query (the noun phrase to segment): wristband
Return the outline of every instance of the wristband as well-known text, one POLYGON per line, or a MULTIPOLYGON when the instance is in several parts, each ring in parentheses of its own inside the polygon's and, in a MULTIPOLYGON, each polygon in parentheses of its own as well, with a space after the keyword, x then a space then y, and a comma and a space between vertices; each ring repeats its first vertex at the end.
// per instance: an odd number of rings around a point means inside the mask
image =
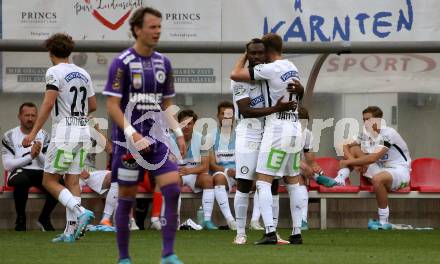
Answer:
POLYGON ((227 177, 228 175, 227 173, 229 169, 227 168, 225 168, 224 173, 227 177))
POLYGON ((181 137, 183 136, 183 132, 181 128, 179 127, 175 129, 173 129, 173 131, 176 137, 181 137))
POLYGON ((128 126, 124 129, 124 134, 127 136, 125 137, 130 137, 135 133, 137 133, 137 131, 130 125, 128 126))

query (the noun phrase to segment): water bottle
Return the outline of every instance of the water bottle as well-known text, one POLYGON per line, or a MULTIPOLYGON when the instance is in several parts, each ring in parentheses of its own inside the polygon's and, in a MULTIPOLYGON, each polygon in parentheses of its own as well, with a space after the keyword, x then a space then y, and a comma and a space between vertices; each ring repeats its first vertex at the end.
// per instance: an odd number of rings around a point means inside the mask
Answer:
POLYGON ((204 214, 202 206, 201 205, 197 211, 197 223, 200 225, 202 225, 204 221, 204 214))

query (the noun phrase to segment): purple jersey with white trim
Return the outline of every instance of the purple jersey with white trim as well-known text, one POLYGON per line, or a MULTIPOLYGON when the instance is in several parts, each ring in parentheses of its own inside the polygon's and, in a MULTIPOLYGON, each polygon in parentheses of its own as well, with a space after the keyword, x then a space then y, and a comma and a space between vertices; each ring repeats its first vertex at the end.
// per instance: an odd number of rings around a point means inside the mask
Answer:
MULTIPOLYGON (((158 122, 161 127, 164 120, 161 109, 164 98, 170 98, 175 96, 174 84, 171 64, 169 59, 160 53, 155 52, 149 57, 140 56, 133 48, 129 48, 115 58, 110 66, 108 80, 103 93, 104 95, 120 97, 121 101, 120 108, 127 118, 126 108, 129 102, 135 103, 131 116, 130 122, 135 129, 144 136, 148 135, 154 138, 156 137, 149 132, 154 122, 158 122), (141 122, 136 123, 145 113, 149 118, 141 122)), ((113 122, 112 135, 112 141, 125 141, 125 136, 122 130, 113 122)))

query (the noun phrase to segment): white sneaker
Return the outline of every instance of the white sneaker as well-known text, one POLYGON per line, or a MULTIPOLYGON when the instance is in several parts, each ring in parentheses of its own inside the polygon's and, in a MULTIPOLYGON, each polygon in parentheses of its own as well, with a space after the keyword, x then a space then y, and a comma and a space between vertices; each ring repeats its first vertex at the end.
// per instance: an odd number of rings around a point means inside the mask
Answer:
POLYGON ((261 226, 258 220, 254 220, 250 222, 250 229, 253 230, 265 230, 264 227, 261 226))
POLYGON ((345 179, 344 179, 338 175, 338 176, 333 179, 337 182, 338 187, 339 186, 345 186, 345 179))
POLYGON ((139 228, 136 223, 134 218, 131 218, 130 223, 130 230, 135 231, 135 230, 139 230, 139 228))
POLYGON ((237 230, 237 224, 235 220, 232 220, 228 222, 228 226, 230 230, 235 230, 233 231, 237 230))
POLYGON ((247 238, 247 236, 243 234, 237 234, 237 235, 234 240, 233 243, 233 244, 238 245, 242 245, 246 244, 247 238))
POLYGON ((150 228, 152 229, 161 230, 161 223, 159 217, 151 217, 151 223, 150 228))
POLYGON ((290 242, 286 240, 282 239, 278 233, 276 233, 277 239, 277 244, 279 245, 283 245, 290 244, 290 242))

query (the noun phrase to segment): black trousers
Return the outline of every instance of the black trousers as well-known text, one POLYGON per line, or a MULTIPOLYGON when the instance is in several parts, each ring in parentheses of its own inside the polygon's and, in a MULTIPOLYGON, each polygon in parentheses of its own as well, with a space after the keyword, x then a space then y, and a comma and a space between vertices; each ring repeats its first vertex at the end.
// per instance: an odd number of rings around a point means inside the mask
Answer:
POLYGON ((25 210, 28 197, 29 188, 33 186, 38 188, 43 191, 47 193, 46 200, 39 218, 39 220, 48 220, 51 213, 57 204, 59 202, 55 198, 46 191, 42 185, 43 174, 43 170, 23 169, 16 169, 9 175, 8 180, 8 185, 14 188, 13 195, 15 203, 17 218, 25 218, 25 210))

